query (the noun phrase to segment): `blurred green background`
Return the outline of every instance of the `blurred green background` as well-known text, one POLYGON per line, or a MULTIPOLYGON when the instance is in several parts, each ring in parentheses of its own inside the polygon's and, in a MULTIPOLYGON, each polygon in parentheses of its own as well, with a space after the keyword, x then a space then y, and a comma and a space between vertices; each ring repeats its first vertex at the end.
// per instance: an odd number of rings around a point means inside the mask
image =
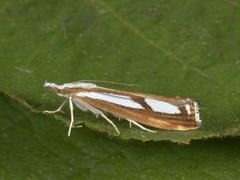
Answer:
POLYGON ((239 179, 239 165, 240 103, 240 2, 230 0, 214 1, 191 0, 187 1, 179 0, 144 1, 132 0, 125 1, 95 0, 37 1, 33 0, 11 1, 1 0, 0 5, 0 108, 0 179, 159 179, 239 179), (83 122, 84 128, 74 128, 71 137, 67 137, 67 127, 69 123, 69 111, 66 105, 64 114, 48 116, 41 113, 44 109, 55 109, 64 99, 41 87, 46 80, 60 84, 84 79, 106 80, 139 85, 134 87, 100 84, 112 88, 170 96, 190 97, 199 101, 201 108, 202 127, 197 130, 183 132, 160 130, 155 134, 145 132, 135 127, 130 129, 128 123, 109 116, 118 125, 121 135, 117 137, 111 126, 100 118, 96 119, 94 115, 76 110, 75 115, 78 123, 83 122))

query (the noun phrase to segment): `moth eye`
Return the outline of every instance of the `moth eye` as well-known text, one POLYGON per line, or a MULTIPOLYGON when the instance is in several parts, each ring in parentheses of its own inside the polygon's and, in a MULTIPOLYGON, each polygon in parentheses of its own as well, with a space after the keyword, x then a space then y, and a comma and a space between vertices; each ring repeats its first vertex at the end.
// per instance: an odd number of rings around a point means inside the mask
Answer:
POLYGON ((66 90, 64 89, 59 89, 58 88, 57 93, 62 94, 66 94, 66 90))
POLYGON ((62 93, 65 94, 69 93, 68 92, 68 91, 64 89, 62 93))

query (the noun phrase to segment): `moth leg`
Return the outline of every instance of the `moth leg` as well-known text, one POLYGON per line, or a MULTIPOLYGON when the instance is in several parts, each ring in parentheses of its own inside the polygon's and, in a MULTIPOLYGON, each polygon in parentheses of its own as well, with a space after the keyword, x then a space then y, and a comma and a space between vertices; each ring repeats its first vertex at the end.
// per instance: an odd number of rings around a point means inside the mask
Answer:
POLYGON ((113 126, 117 133, 117 134, 121 134, 120 133, 118 129, 114 123, 101 111, 95 108, 91 107, 90 106, 91 110, 90 108, 91 112, 92 112, 97 115, 95 116, 98 117, 100 115, 106 120, 113 126))
POLYGON ((60 112, 64 112, 61 110, 64 105, 65 105, 66 101, 66 99, 56 110, 52 110, 52 111, 47 110, 43 111, 43 113, 48 114, 49 114, 60 112))
POLYGON ((85 102, 79 99, 75 100, 76 99, 73 99, 74 103, 78 105, 78 104, 82 104, 80 105, 83 106, 88 110, 92 112, 92 113, 96 115, 97 118, 99 115, 101 116, 111 124, 119 135, 120 133, 118 129, 114 123, 101 111, 97 109, 85 102))
POLYGON ((118 129, 114 123, 101 111, 89 105, 88 104, 88 109, 97 116, 96 117, 100 116, 99 115, 101 116, 106 120, 113 126, 117 133, 117 134, 121 134, 120 133, 118 129))
POLYGON ((69 137, 71 135, 71 131, 73 124, 74 120, 73 107, 72 98, 70 95, 69 100, 69 105, 71 116, 71 121, 69 126, 68 135, 69 137))
POLYGON ((132 128, 132 123, 133 122, 129 121, 129 127, 132 128))
POLYGON ((145 127, 135 121, 128 119, 126 120, 130 122, 128 123, 132 123, 142 129, 149 132, 153 133, 157 133, 157 131, 152 130, 145 127))
POLYGON ((114 123, 101 111, 100 110, 100 115, 106 120, 113 126, 117 133, 117 134, 121 134, 120 133, 118 129, 114 123))

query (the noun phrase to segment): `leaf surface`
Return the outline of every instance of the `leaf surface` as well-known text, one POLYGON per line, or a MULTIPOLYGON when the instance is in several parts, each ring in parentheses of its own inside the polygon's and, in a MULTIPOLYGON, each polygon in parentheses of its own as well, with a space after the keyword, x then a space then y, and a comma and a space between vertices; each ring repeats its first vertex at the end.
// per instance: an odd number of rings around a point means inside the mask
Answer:
POLYGON ((240 162, 239 155, 239 138, 214 139, 202 141, 194 141, 189 145, 179 145, 175 143, 163 142, 142 142, 133 140, 129 141, 124 141, 115 137, 109 137, 103 134, 94 133, 88 128, 80 128, 79 132, 74 130, 70 138, 66 136, 67 130, 60 121, 54 121, 54 119, 40 114, 33 113, 18 103, 4 95, 0 94, 0 165, 0 179, 60 179, 90 179, 110 180, 113 179, 137 179, 144 180, 167 179, 225 180, 238 179, 239 175, 239 166, 240 162))
MULTIPOLYGON (((48 81, 60 84, 83 79, 91 79, 121 82, 140 85, 135 87, 108 85, 108 87, 125 90, 149 93, 158 95, 188 97, 195 99, 201 104, 201 118, 204 122, 199 130, 181 132, 173 131, 159 130, 157 134, 151 134, 136 128, 130 129, 126 121, 117 122, 116 118, 110 116, 121 130, 121 138, 125 139, 158 140, 170 140, 176 142, 184 142, 196 139, 224 136, 234 136, 240 134, 240 59, 239 43, 240 37, 239 4, 228 1, 204 1, 198 0, 184 1, 109 1, 105 0, 79 1, 8 1, 3 0, 0 4, 0 59, 1 63, 0 70, 0 87, 3 92, 13 97, 22 99, 29 104, 32 111, 40 111, 58 107, 62 99, 42 88, 43 82, 48 81)), ((111 134, 116 135, 112 127, 101 118, 97 119, 89 113, 77 113, 77 121, 84 121, 87 127, 111 134)), ((68 125, 69 113, 59 116, 68 125)))

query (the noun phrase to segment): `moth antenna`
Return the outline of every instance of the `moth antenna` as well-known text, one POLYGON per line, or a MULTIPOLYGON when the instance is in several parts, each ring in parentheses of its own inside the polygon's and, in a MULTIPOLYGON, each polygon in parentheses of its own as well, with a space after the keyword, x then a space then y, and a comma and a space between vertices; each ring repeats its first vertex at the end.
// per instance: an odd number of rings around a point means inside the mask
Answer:
POLYGON ((110 84, 114 84, 126 86, 140 86, 136 84, 132 84, 117 82, 112 81, 98 80, 80 80, 78 81, 73 82, 71 83, 85 82, 91 82, 89 83, 93 82, 110 84))

